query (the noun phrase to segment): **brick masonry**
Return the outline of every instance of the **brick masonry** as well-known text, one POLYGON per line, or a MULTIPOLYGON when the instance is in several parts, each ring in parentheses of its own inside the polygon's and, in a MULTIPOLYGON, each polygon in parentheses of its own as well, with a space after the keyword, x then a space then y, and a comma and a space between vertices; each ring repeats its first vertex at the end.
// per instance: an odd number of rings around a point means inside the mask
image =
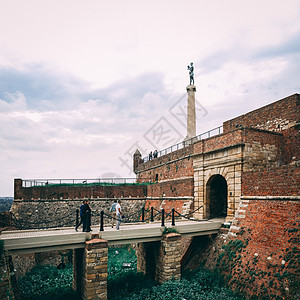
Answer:
POLYGON ((90 300, 91 299, 107 300, 107 278, 108 256, 108 242, 104 240, 96 238, 86 242, 86 247, 84 251, 84 258, 83 260, 84 264, 83 268, 84 272, 83 277, 83 284, 82 291, 83 299, 90 300))
POLYGON ((182 252, 181 235, 176 233, 168 233, 170 234, 163 235, 161 241, 158 243, 139 243, 136 248, 137 262, 137 270, 152 277, 154 279, 161 283, 162 283, 172 278, 176 279, 180 279, 181 275, 181 265, 180 263, 182 252))
POLYGON ((255 295, 262 299, 267 296, 274 300, 278 295, 284 299, 291 299, 296 296, 297 291, 295 289, 297 280, 299 273, 299 252, 300 198, 278 197, 254 197, 243 197, 238 211, 229 232, 229 240, 234 241, 240 241, 242 245, 236 253, 223 271, 227 278, 230 286, 249 295, 255 295))
POLYGON ((294 125, 300 120, 300 112, 299 108, 300 102, 300 94, 295 94, 290 96, 265 106, 230 120, 223 123, 223 128, 224 132, 228 132, 234 130, 238 126, 249 127, 253 127, 270 131, 279 131, 285 130, 294 125))

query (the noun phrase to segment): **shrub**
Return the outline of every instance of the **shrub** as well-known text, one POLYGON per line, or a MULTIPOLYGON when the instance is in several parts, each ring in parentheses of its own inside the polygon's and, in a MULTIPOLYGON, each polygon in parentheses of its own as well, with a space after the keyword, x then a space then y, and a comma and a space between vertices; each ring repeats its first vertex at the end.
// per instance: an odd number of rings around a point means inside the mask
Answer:
POLYGON ((72 266, 68 264, 67 268, 59 270, 53 266, 36 266, 22 278, 20 278, 19 283, 22 299, 27 300, 46 300, 61 299, 65 300, 72 299, 74 300, 79 299, 76 294, 72 289, 72 279, 73 275, 72 266))
POLYGON ((163 235, 170 233, 180 233, 174 228, 169 227, 171 228, 169 228, 165 226, 164 230, 163 231, 163 235))

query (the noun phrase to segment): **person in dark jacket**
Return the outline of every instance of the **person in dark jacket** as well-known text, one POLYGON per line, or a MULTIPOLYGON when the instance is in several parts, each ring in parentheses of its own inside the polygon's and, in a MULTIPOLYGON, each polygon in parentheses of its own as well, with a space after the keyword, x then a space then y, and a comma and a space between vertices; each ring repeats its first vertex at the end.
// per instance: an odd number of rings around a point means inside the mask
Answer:
POLYGON ((83 218, 84 214, 84 206, 86 202, 86 200, 83 200, 83 201, 80 207, 80 220, 79 224, 76 225, 75 229, 77 232, 78 227, 83 223, 84 216, 83 218))
POLYGON ((84 204, 83 211, 83 232, 90 232, 91 230, 91 209, 89 205, 89 200, 86 200, 86 203, 84 204))

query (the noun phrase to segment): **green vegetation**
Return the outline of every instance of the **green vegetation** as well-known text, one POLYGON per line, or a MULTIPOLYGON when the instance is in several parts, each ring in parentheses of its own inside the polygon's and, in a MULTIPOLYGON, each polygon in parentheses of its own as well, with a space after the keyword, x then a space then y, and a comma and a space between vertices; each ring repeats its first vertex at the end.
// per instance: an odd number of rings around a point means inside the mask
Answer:
POLYGON ((197 270, 192 272, 186 272, 181 280, 171 280, 161 285, 140 273, 136 273, 136 260, 133 249, 117 248, 110 248, 109 253, 108 299, 111 300, 159 300, 180 300, 184 299, 195 300, 216 300, 237 300, 243 298, 237 298, 231 291, 224 287, 222 279, 219 274, 208 271, 201 267, 197 270), (130 270, 122 269, 122 263, 132 262, 132 267, 130 270))
POLYGON ((57 300, 61 300, 59 299, 68 300, 75 300, 79 299, 76 295, 72 288, 72 279, 73 273, 71 264, 64 269, 59 270, 54 266, 37 266, 34 268, 23 277, 19 280, 19 284, 21 295, 22 300, 57 300))
POLYGON ((125 274, 131 271, 132 271, 136 272, 137 268, 137 262, 134 249, 132 249, 130 245, 128 245, 121 248, 120 247, 116 248, 113 247, 109 248, 108 253, 108 278, 112 279, 120 275, 121 274, 125 273, 125 274), (129 264, 131 265, 129 266, 123 266, 124 263, 129 264))
POLYGON ((165 227, 162 233, 163 233, 163 235, 170 233, 179 233, 175 228, 169 227, 169 228, 165 226, 165 227))
MULTIPOLYGON (((185 299, 192 300, 235 300, 242 299, 235 296, 229 289, 225 288, 221 277, 216 273, 208 271, 201 267, 197 270, 192 272, 187 272, 183 275, 181 280, 171 280, 161 285, 140 273, 137 273, 137 264, 135 252, 130 246, 119 248, 109 248, 108 257, 108 300, 161 300, 181 300, 185 299)), ((75 300, 79 299, 72 289, 72 268, 69 264, 66 269, 60 270, 53 266, 37 266, 23 277, 19 281, 21 296, 24 300, 50 300, 62 299, 66 300, 70 299, 75 300)))

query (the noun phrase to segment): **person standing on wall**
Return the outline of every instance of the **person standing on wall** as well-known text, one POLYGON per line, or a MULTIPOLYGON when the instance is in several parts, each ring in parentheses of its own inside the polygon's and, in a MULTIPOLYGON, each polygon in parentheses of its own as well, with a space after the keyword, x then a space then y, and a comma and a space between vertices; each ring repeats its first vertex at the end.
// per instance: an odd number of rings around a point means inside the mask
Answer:
POLYGON ((111 206, 110 208, 111 218, 112 216, 111 221, 111 226, 113 229, 115 222, 115 218, 116 214, 115 212, 116 210, 117 200, 114 200, 114 202, 111 206))
POLYGON ((75 229, 77 232, 78 227, 82 224, 83 224, 84 216, 84 206, 86 202, 86 200, 83 200, 83 201, 80 207, 80 220, 79 224, 76 225, 75 229))
POLYGON ((120 225, 123 215, 123 214, 121 210, 121 200, 119 199, 116 206, 116 210, 117 224, 116 229, 119 230, 120 225))
POLYGON ((91 209, 89 205, 89 200, 86 200, 86 203, 84 204, 83 211, 84 216, 83 219, 83 231, 86 232, 90 232, 91 230, 91 209))

